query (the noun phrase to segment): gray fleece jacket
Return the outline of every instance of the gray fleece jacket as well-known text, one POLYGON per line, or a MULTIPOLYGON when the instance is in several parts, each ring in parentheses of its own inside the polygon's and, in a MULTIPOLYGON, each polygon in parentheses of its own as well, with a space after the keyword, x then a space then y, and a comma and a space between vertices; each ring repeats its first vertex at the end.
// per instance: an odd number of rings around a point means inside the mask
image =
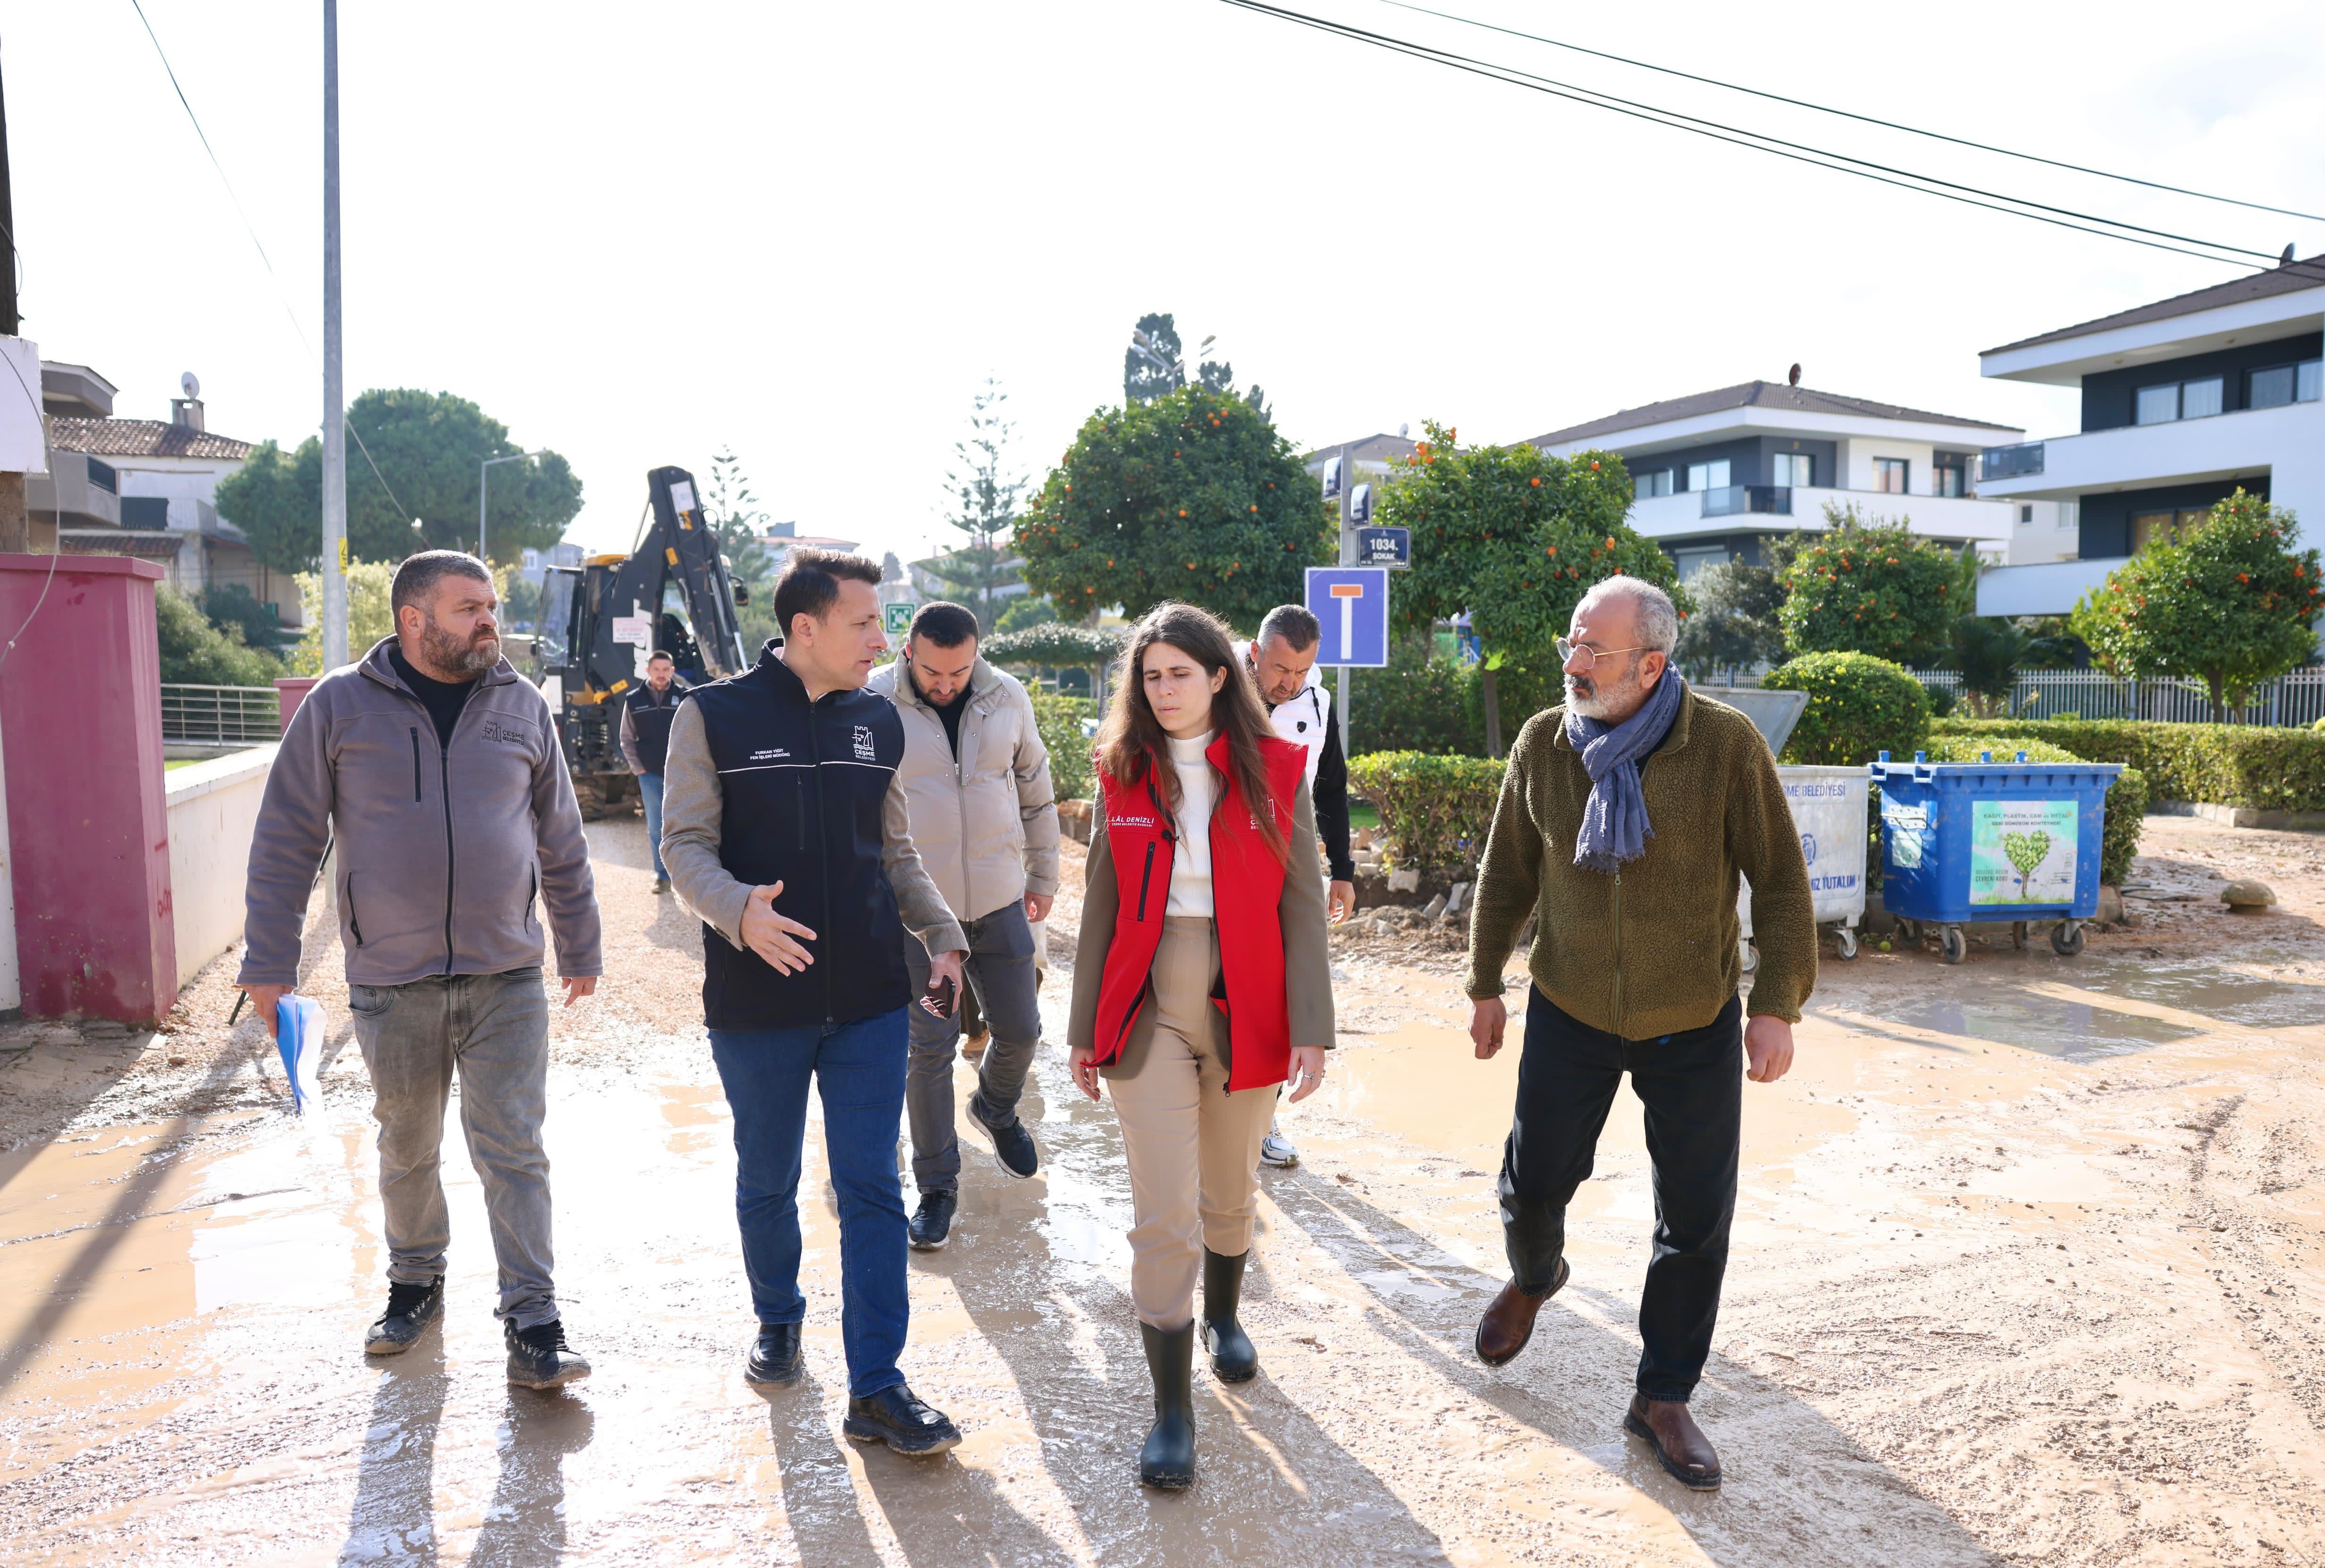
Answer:
POLYGON ((426 708, 396 674, 388 657, 393 637, 319 682, 294 713, 269 777, 249 858, 243 984, 297 984, 305 909, 328 840, 335 843, 335 890, 349 983, 389 987, 432 975, 497 973, 542 963, 545 939, 535 902, 545 906, 563 977, 601 974, 600 930, 588 850, 570 776, 546 700, 505 660, 478 680, 445 747, 426 708))

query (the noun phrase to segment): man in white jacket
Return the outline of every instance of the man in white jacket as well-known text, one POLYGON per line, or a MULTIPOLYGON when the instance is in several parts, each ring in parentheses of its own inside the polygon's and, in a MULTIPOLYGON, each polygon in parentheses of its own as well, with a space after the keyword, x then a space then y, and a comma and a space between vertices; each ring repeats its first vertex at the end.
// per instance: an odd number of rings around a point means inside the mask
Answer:
MULTIPOLYGON (((1320 627, 1316 617, 1302 606, 1286 604, 1272 609, 1262 622, 1257 636, 1237 647, 1279 737, 1303 747, 1316 828, 1329 865, 1328 917, 1335 923, 1346 919, 1355 909, 1346 759, 1331 712, 1332 694, 1324 686, 1315 666, 1320 648, 1320 627)), ((1297 1165, 1299 1153, 1273 1126, 1262 1146, 1262 1163, 1279 1167, 1297 1165)))
MULTIPOLYGON (((1013 1177, 1032 1177, 1039 1169, 1038 1149, 1016 1112, 1041 1034, 1033 924, 1047 917, 1058 885, 1060 829, 1047 755, 1024 685, 978 657, 978 624, 962 606, 939 601, 919 608, 901 657, 873 673, 868 687, 894 701, 903 722, 906 749, 901 773, 921 858, 968 937, 964 973, 991 1033, 969 1107, 970 1120, 990 1138, 999 1167, 1013 1177)), ((927 1251, 944 1245, 957 1208, 960 1155, 956 1133, 953 1076, 960 1031, 959 1008, 941 1017, 913 1008, 906 1100, 920 1202, 907 1231, 912 1247, 927 1251)), ((929 958, 917 938, 899 932, 914 988, 924 988, 929 958)))

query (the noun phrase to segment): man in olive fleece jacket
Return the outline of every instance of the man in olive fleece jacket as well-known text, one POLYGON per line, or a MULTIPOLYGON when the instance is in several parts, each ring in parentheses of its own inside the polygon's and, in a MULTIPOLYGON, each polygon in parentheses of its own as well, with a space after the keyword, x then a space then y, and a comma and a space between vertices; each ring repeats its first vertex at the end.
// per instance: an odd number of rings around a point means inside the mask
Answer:
POLYGON ((1536 1311, 1566 1280, 1563 1223, 1567 1202, 1591 1170, 1597 1141, 1624 1073, 1644 1105, 1658 1218, 1639 1319, 1644 1347, 1627 1430, 1652 1443, 1667 1471, 1693 1488, 1718 1485, 1718 1457, 1686 1413, 1710 1346, 1737 1191, 1743 1064, 1755 1082, 1781 1078, 1792 1061, 1791 1030, 1816 979, 1817 937, 1804 858, 1769 748, 1744 714, 1681 688, 1675 703, 1654 687, 1680 678, 1667 668, 1677 621, 1667 595, 1633 577, 1600 583, 1575 611, 1570 638, 1561 640, 1569 703, 1530 719, 1513 747, 1478 874, 1468 983, 1477 1056, 1498 1051, 1505 1025, 1502 970, 1524 922, 1536 916, 1517 1103, 1498 1185, 1512 1276, 1479 1324, 1477 1351, 1492 1366, 1514 1358, 1530 1338, 1536 1311), (1633 744, 1638 757, 1629 810, 1644 807, 1647 834, 1611 860, 1603 841, 1586 846, 1611 872, 1576 863, 1594 790, 1619 793, 1622 782, 1601 757, 1596 784, 1578 742, 1633 744), (1760 963, 1742 1028, 1738 875, 1749 880, 1760 963), (1618 730, 1645 709, 1647 722, 1667 710, 1663 737, 1618 730))

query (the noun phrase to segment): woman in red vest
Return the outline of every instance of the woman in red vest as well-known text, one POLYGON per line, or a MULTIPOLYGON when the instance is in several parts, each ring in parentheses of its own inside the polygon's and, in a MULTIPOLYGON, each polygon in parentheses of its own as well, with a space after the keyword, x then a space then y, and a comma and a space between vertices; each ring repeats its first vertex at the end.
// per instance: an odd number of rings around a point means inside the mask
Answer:
POLYGON ((1175 1489, 1193 1481, 1194 1443, 1190 1387, 1196 1275, 1203 1277, 1203 1333, 1215 1377, 1235 1382, 1256 1376, 1257 1352, 1235 1319, 1254 1228, 1257 1158, 1281 1083, 1297 1102, 1320 1084, 1333 1031, 1324 889, 1301 749, 1276 738, 1218 618, 1189 605, 1165 603, 1136 626, 1097 750, 1102 808, 1091 838, 1069 1033, 1075 1082, 1093 1100, 1111 1084, 1134 1198, 1132 1295, 1154 1387, 1156 1418, 1140 1457, 1142 1483, 1175 1489))

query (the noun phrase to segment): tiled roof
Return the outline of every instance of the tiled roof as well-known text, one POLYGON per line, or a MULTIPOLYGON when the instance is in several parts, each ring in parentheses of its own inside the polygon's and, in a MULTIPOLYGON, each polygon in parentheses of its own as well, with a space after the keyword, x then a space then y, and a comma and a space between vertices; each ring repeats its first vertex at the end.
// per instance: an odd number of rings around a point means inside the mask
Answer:
POLYGON ((1809 388, 1756 380, 1725 388, 1644 405, 1579 425, 1531 438, 1527 445, 1551 445, 1746 407, 1763 407, 1803 413, 1952 424, 2002 431, 2016 431, 2014 427, 1812 390, 1809 388))
POLYGON ((2283 293, 2325 286, 2325 254, 2235 280, 1983 351, 1988 355, 2049 344, 2118 328, 2167 319, 2283 293))
POLYGON ((50 417, 50 444, 56 449, 107 458, 152 457, 239 459, 247 458, 256 448, 253 443, 160 421, 62 416, 50 417))

